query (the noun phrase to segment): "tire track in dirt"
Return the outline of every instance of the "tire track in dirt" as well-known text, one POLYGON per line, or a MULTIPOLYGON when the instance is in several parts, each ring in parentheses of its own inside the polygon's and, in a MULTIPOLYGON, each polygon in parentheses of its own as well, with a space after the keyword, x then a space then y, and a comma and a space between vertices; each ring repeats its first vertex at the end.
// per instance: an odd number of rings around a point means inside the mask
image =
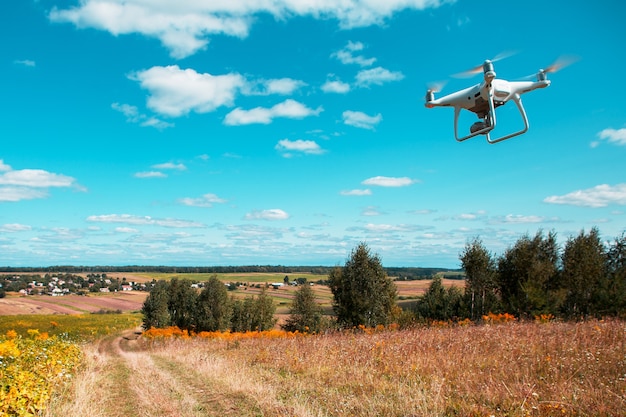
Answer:
POLYGON ((205 416, 236 417, 271 415, 263 412, 255 399, 242 392, 235 392, 207 375, 199 373, 182 363, 160 356, 151 349, 140 336, 140 329, 128 330, 117 336, 104 338, 98 343, 98 354, 106 365, 101 368, 105 373, 104 378, 109 391, 102 405, 109 416, 140 417, 196 417, 205 416))

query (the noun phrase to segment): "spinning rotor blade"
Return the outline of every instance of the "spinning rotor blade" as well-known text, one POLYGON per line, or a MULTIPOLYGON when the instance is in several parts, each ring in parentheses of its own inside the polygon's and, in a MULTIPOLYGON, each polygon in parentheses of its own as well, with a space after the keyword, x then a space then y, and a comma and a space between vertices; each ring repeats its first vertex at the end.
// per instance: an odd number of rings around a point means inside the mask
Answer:
MULTIPOLYGON (((460 73, 452 75, 457 78, 468 78, 472 76, 483 72, 483 63, 470 69, 460 73)), ((514 51, 503 51, 488 61, 495 62, 508 58, 516 54, 516 52, 514 51)))
POLYGON ((436 81, 438 82, 433 82, 428 84, 427 87, 427 92, 430 93, 437 93, 441 92, 446 83, 445 81, 436 81))
POLYGON ((543 70, 544 73, 553 73, 557 72, 566 67, 576 62, 579 58, 575 56, 561 56, 552 64, 543 70))

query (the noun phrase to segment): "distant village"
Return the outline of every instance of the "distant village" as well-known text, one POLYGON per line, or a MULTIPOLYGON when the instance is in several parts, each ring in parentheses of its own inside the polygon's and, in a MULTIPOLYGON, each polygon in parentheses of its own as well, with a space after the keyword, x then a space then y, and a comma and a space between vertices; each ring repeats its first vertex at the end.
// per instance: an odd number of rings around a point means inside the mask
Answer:
POLYGON ((108 277, 106 273, 91 273, 84 276, 67 273, 46 273, 45 275, 35 274, 14 274, 0 275, 0 297, 5 296, 6 292, 16 292, 22 295, 41 295, 60 296, 71 294, 86 295, 87 293, 104 292, 133 291, 148 291, 151 287, 150 283, 140 283, 132 281, 128 281, 125 277, 121 278, 116 278, 108 277))

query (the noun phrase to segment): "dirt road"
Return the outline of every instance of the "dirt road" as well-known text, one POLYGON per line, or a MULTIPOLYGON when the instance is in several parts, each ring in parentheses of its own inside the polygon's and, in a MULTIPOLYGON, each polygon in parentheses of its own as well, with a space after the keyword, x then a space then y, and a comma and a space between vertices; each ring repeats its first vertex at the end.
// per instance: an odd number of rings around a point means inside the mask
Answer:
POLYGON ((293 410, 289 410, 264 399, 262 390, 249 389, 256 385, 245 381, 239 386, 231 374, 229 378, 223 377, 237 371, 217 358, 209 359, 199 354, 198 358, 177 357, 176 348, 169 346, 165 349, 148 345, 141 336, 141 328, 126 330, 121 334, 104 338, 97 343, 86 347, 87 365, 76 381, 74 393, 67 395, 65 399, 52 405, 47 415, 61 417, 80 415, 118 417, 146 417, 253 416, 280 416, 295 415, 293 410))

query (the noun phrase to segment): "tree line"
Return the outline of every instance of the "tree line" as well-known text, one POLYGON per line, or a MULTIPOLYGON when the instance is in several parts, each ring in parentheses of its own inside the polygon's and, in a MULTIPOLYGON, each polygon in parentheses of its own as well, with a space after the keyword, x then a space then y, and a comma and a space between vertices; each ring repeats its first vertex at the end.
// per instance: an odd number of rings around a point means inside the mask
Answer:
MULTIPOLYGON (((397 287, 383 267, 379 256, 372 253, 364 242, 353 250, 343 267, 337 266, 330 271, 327 282, 333 295, 333 317, 324 316, 309 285, 303 285, 298 289, 283 328, 290 331, 317 332, 330 328, 372 327, 394 323, 404 324, 433 320, 480 320, 489 313, 508 313, 522 319, 531 319, 538 316, 559 317, 565 319, 614 316, 626 318, 626 233, 609 243, 603 243, 597 228, 592 228, 589 232, 581 231, 577 236, 568 238, 561 249, 554 232, 546 233, 540 230, 533 236, 522 236, 500 256, 491 254, 478 236, 467 242, 459 258, 466 276, 464 289, 456 286, 445 288, 441 277, 435 277, 425 293, 412 308, 404 311, 397 306, 397 287)), ((232 330, 237 331, 266 330, 273 327, 275 307, 270 296, 264 290, 259 296, 237 299, 228 297, 226 286, 213 276, 199 294, 185 280, 160 281, 152 290, 143 306, 144 328, 172 326, 198 331, 232 330)))
POLYGON ((558 243, 556 233, 539 231, 533 236, 525 235, 519 239, 500 256, 493 255, 478 237, 468 242, 459 258, 466 275, 466 283, 464 293, 455 288, 444 289, 440 280, 435 280, 417 305, 415 311, 419 318, 442 320, 461 318, 476 320, 489 313, 508 313, 520 318, 531 318, 544 315, 570 319, 613 316, 626 317, 626 235, 622 234, 612 242, 603 242, 596 227, 568 238, 561 249, 558 243))

